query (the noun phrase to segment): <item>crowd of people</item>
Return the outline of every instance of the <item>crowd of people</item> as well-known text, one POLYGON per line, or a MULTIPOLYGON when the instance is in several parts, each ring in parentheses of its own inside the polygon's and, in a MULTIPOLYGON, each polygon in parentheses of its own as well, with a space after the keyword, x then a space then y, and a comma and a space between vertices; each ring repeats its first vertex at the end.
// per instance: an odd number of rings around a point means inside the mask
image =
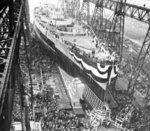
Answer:
MULTIPOLYGON (((72 112, 68 112, 65 110, 63 110, 59 109, 59 106, 57 100, 54 96, 53 93, 53 89, 49 87, 45 87, 45 91, 44 89, 43 92, 35 96, 36 103, 34 104, 38 107, 42 108, 42 109, 46 108, 46 112, 41 116, 36 115, 36 121, 41 121, 42 123, 42 128, 44 131, 47 130, 62 130, 66 131, 71 130, 82 130, 86 129, 89 130, 91 129, 90 125, 86 123, 86 125, 83 121, 76 117, 76 115, 72 112)), ((144 108, 140 109, 136 107, 135 106, 133 112, 132 110, 132 115, 130 121, 130 123, 125 125, 128 129, 133 129, 136 131, 148 131, 150 128, 150 106, 145 106, 144 108)), ((130 106, 131 108, 132 102, 131 95, 126 91, 119 91, 119 90, 111 91, 111 92, 117 102, 119 106, 118 108, 114 109, 112 109, 112 118, 114 121, 119 112, 121 113, 120 116, 125 116, 126 112, 126 108, 127 110, 130 106)), ((21 118, 21 113, 18 113, 18 115, 16 115, 20 106, 18 101, 15 108, 17 109, 15 113, 14 114, 15 120, 20 120, 21 118)))
POLYGON ((115 52, 114 51, 111 55, 110 52, 110 50, 106 49, 105 48, 104 44, 102 42, 98 44, 100 45, 94 49, 92 49, 90 53, 88 53, 82 50, 78 47, 76 45, 69 43, 71 42, 66 42, 66 44, 69 44, 71 49, 72 49, 80 54, 81 54, 83 55, 89 59, 90 59, 94 62, 99 63, 99 62, 105 65, 109 65, 118 64, 119 56, 118 58, 118 54, 117 56, 115 52))
POLYGON ((50 131, 59 130, 68 131, 72 130, 76 131, 81 130, 87 128, 88 128, 88 126, 84 124, 83 119, 79 119, 73 112, 74 111, 69 111, 69 112, 64 109, 60 109, 56 98, 55 97, 53 93, 53 89, 49 87, 48 87, 41 93, 36 95, 36 106, 40 106, 41 107, 46 108, 46 110, 43 115, 44 116, 36 116, 36 121, 37 121, 41 120, 42 130, 45 131, 50 131), (42 103, 42 107, 41 105, 42 103))
POLYGON ((124 120, 123 127, 126 127, 128 129, 133 129, 135 131, 148 131, 150 126, 150 116, 149 118, 150 110, 150 106, 148 105, 144 107, 140 107, 134 104, 134 102, 135 98, 130 94, 127 91, 123 90, 113 90, 111 87, 110 89, 111 93, 115 99, 118 105, 118 107, 111 110, 112 112, 111 116, 113 120, 117 119, 115 118, 119 116, 122 118, 125 118, 127 116, 127 112, 130 112, 130 117, 128 122, 124 120))
POLYGON ((133 111, 131 119, 129 128, 132 128, 136 130, 137 131, 149 131, 150 127, 150 106, 148 105, 142 108, 137 108, 135 107, 134 111, 133 111))
POLYGON ((118 105, 118 107, 112 109, 112 113, 111 116, 114 121, 118 116, 124 119, 126 116, 126 115, 129 111, 129 110, 132 106, 132 98, 128 93, 127 91, 117 90, 113 91, 111 91, 111 93, 116 101, 118 105))
MULTIPOLYGON (((85 123, 83 119, 79 119, 72 111, 68 111, 59 108, 57 100, 53 94, 53 89, 49 87, 47 87, 42 93, 37 95, 36 98, 36 102, 38 107, 39 105, 46 108, 46 111, 42 117, 36 116, 36 121, 41 121, 42 125, 42 130, 50 131, 59 130, 68 131, 72 130, 74 131, 87 130, 91 130, 92 127, 91 127, 89 123, 85 123)), ((126 106, 119 107, 119 111, 118 109, 117 112, 114 116, 118 116, 118 111, 120 112, 120 116, 126 116, 123 114, 127 114, 127 113, 131 108, 135 108, 131 111, 132 115, 130 119, 130 123, 124 123, 123 126, 129 129, 133 129, 136 131, 146 131, 147 126, 146 128, 145 124, 149 125, 150 117, 146 115, 150 113, 149 108, 150 110, 150 107, 148 106, 141 110, 142 109, 137 108, 132 106, 130 101, 128 101, 128 104, 125 104, 126 106)), ((120 103, 121 105, 121 98, 119 98, 120 103)), ((113 108, 112 110, 112 117, 113 115, 113 108)), ((103 125, 107 127, 105 124, 103 125)), ((128 98, 127 100, 129 100, 128 98)))

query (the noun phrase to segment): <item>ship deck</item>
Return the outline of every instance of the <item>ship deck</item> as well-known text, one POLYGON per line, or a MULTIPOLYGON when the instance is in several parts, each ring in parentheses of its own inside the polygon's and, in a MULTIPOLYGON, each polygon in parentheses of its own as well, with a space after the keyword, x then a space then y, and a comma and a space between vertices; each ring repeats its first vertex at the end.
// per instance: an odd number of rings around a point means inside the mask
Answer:
MULTIPOLYGON (((78 66, 82 69, 83 69, 83 68, 80 63, 76 62, 76 61, 70 54, 68 48, 65 44, 63 44, 57 40, 56 39, 57 44, 55 45, 57 49, 58 49, 65 55, 78 66)), ((110 92, 107 90, 106 93, 106 97, 111 99, 112 100, 111 107, 117 107, 118 106, 116 102, 110 92)), ((106 83, 101 83, 93 79, 98 85, 104 89, 106 85, 106 83)), ((89 42, 88 44, 91 44, 90 47, 94 47, 94 44, 93 44, 89 42)), ((88 47, 90 46, 85 46, 86 44, 87 43, 83 42, 85 44, 83 44, 85 48, 88 47)), ((84 36, 83 36, 85 40, 87 38, 85 37, 89 38, 89 36, 84 36)), ((92 77, 89 73, 88 75, 92 78, 92 77)), ((78 43, 78 45, 81 45, 81 43, 78 43)), ((81 37, 80 40, 82 39, 83 40, 81 36, 79 37, 81 37)), ((69 35, 68 37, 70 37, 69 35)))
MULTIPOLYGON (((70 55, 68 47, 64 44, 63 44, 59 41, 55 39, 55 43, 58 43, 54 45, 56 46, 56 48, 60 50, 65 56, 66 54, 66 58, 67 57, 70 59, 78 66, 82 69, 83 69, 83 68, 80 63, 76 62, 76 60, 70 55)), ((93 79, 96 83, 100 85, 103 89, 106 87, 106 83, 101 83, 97 81, 96 81, 93 79)), ((80 35, 81 39, 80 37, 79 40, 85 40, 87 38, 88 40, 88 36, 85 36, 85 39, 83 35, 83 39, 80 35)), ((91 45, 90 44, 90 42, 87 42, 88 45, 89 45, 91 46, 89 46, 87 47, 95 47, 94 46, 94 45, 92 42, 91 45)), ((77 45, 81 45, 79 42, 75 42, 79 44, 77 45)), ((87 45, 86 44, 84 41, 83 43, 85 44, 82 44, 83 45, 87 45)), ((91 79, 93 77, 89 74, 87 75, 90 75, 91 79)), ((87 46, 85 46, 84 46, 86 49, 87 46)), ((69 35, 68 37, 70 37, 69 35)))
POLYGON ((70 36, 64 35, 60 37, 66 40, 72 42, 70 43, 74 43, 77 47, 82 49, 83 50, 87 53, 91 53, 92 49, 96 48, 95 47, 95 44, 91 41, 93 40, 91 36, 70 36))
MULTIPOLYGON (((82 65, 75 60, 73 56, 70 55, 69 51, 68 46, 61 41, 61 39, 57 39, 51 34, 50 33, 49 40, 53 43, 55 43, 55 46, 57 50, 58 50, 65 56, 69 59, 77 66, 81 69, 83 69, 82 65)), ((92 37, 90 36, 63 36, 64 37, 60 36, 61 37, 65 39, 65 38, 66 37, 66 39, 73 39, 77 38, 79 39, 75 41, 79 41, 75 43, 78 44, 80 47, 82 44, 82 48, 85 47, 85 50, 87 53, 91 51, 89 50, 90 48, 94 48, 95 46, 93 42, 92 41, 92 37), (88 49, 86 49, 87 47, 88 49), (79 37, 81 38, 78 38, 79 37)), ((91 77, 89 78, 93 78, 93 81, 99 85, 99 86, 105 90, 106 86, 107 83, 101 83, 95 80, 92 76, 93 75, 88 74, 87 75, 91 77)), ((36 32, 38 36, 42 41, 43 42, 44 42, 42 37, 40 37, 41 34, 44 38, 45 36, 46 35, 42 33, 38 28, 38 27, 35 26, 35 30, 37 30, 37 32, 36 32)), ((118 106, 116 102, 114 101, 112 105, 114 105, 111 107, 116 107, 118 106)), ((109 92, 105 95, 111 97, 113 100, 113 98, 109 91, 107 91, 109 92)), ((48 43, 47 45, 45 41, 44 45, 48 46, 48 43)), ((48 48, 47 46, 46 48, 48 48)))

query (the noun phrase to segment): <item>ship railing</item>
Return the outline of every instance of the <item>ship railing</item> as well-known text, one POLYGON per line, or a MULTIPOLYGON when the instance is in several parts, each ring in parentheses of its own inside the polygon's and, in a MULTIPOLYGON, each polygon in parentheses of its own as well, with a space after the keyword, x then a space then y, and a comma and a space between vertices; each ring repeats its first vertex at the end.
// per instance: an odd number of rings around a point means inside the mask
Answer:
POLYGON ((61 35, 69 35, 78 36, 82 36, 86 34, 84 33, 80 33, 70 32, 57 30, 57 33, 61 35))
MULTIPOLYGON (((105 59, 101 59, 94 56, 92 56, 92 53, 90 54, 85 53, 85 51, 83 51, 76 47, 76 51, 77 49, 79 53, 83 52, 86 56, 89 56, 89 60, 90 59, 94 62, 99 63, 99 62, 104 65, 114 65, 118 64, 118 61, 116 60, 111 61, 104 58, 105 59)), ((35 23, 39 29, 39 31, 40 29, 42 33, 46 36, 47 36, 48 29, 47 31, 46 29, 42 23, 35 22, 35 23)), ((73 48, 74 44, 68 41, 68 43, 65 39, 65 43, 64 41, 65 45, 66 43, 68 44, 69 43, 73 48)), ((55 33, 57 34, 53 33, 53 36, 58 39, 59 39, 59 35, 58 37, 57 33, 55 33)))
MULTIPOLYGON (((79 54, 81 54, 85 57, 86 57, 92 61, 93 62, 97 63, 101 63, 101 65, 117 65, 118 63, 118 61, 117 60, 111 61, 103 59, 100 59, 96 57, 92 56, 92 54, 89 54, 82 50, 81 50, 75 46, 71 44, 71 49, 75 52, 79 54)), ((67 41, 67 43, 68 43, 68 42, 67 41)))
MULTIPOLYGON (((91 26, 83 22, 81 22, 82 24, 88 27, 89 27, 91 33, 89 34, 93 34, 94 37, 95 35, 97 42, 98 40, 99 45, 101 43, 103 43, 103 45, 105 49, 106 50, 107 50, 105 46, 105 42, 104 44, 101 40, 95 33, 91 27, 91 26)), ((109 51, 108 49, 109 53, 111 52, 109 51)))
MULTIPOLYGON (((44 25, 45 24, 41 23, 39 24, 39 28, 43 34, 47 36, 47 33, 49 31, 44 28, 44 25)), ((107 58, 109 59, 110 56, 110 58, 115 56, 112 55, 114 54, 110 54, 110 51, 105 48, 104 43, 101 43, 101 45, 100 49, 103 45, 104 52, 108 51, 109 56, 107 58)), ((108 60, 107 61, 105 57, 104 60, 100 59, 98 60, 103 61, 105 62, 103 63, 109 63, 109 61, 112 63, 112 62, 113 61, 108 60)), ((57 34, 65 34, 63 33, 67 34, 67 32, 61 32, 57 30, 57 34)), ((94 32, 88 24, 87 27, 88 25, 92 33, 96 36, 94 32)), ((119 58, 115 58, 114 62, 115 60, 115 62, 119 60, 116 60, 119 58)), ((69 32, 68 35, 71 35, 69 32)), ((74 35, 74 34, 75 33, 71 34, 74 35)), ((84 34, 83 33, 83 35, 84 35, 84 34)), ((59 39, 59 38, 58 37, 58 39, 59 39)), ((100 41, 99 42, 100 44, 100 41)))

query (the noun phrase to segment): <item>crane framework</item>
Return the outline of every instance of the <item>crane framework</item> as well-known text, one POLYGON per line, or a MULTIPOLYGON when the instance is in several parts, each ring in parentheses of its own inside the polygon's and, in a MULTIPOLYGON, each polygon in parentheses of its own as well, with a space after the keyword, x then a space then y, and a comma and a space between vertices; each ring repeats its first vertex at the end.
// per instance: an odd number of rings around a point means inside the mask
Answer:
MULTIPOLYGON (((23 31, 24 23, 28 30, 28 25, 29 21, 27 21, 28 17, 28 10, 24 7, 27 7, 27 1, 15 0, 1 0, 0 3, 0 124, 0 130, 4 130, 9 131, 10 127, 12 112, 13 101, 16 85, 20 90, 21 101, 23 102, 22 98, 23 94, 22 80, 20 76, 20 67, 19 69, 20 64, 19 59, 19 52, 20 47, 21 37, 24 37, 24 44, 27 40, 23 31)), ((117 30, 117 35, 120 34, 120 39, 117 39, 119 44, 114 42, 115 46, 120 54, 122 54, 124 26, 122 22, 118 22, 120 18, 124 19, 124 15, 135 19, 143 22, 149 24, 149 27, 143 43, 142 47, 138 56, 136 67, 134 69, 132 74, 136 78, 133 80, 131 79, 129 88, 135 87, 137 79, 139 76, 139 71, 144 70, 148 78, 149 76, 143 68, 144 62, 149 53, 150 41, 150 23, 149 19, 150 9, 138 6, 125 3, 125 1, 121 1, 105 0, 106 1, 98 0, 84 0, 81 11, 81 20, 84 16, 83 20, 87 20, 87 23, 90 24, 93 22, 94 27, 93 28, 94 30, 103 31, 105 35, 106 39, 111 36, 111 31, 114 32, 117 30), (109 9, 115 12, 111 26, 107 32, 105 24, 103 17, 103 8, 109 9), (89 14, 90 10, 89 3, 92 3, 96 5, 92 20, 90 20, 89 14), (119 26, 114 25, 117 23, 119 26), (118 31, 118 27, 121 29, 118 31)), ((79 0, 77 1, 74 0, 75 10, 79 10, 79 0)), ((31 67, 28 65, 29 69, 31 67)), ((115 40, 116 38, 112 38, 115 40)), ((31 89, 32 92, 32 86, 31 89)))
MULTIPOLYGON (((0 130, 2 130, 9 131, 11 126, 14 97, 16 88, 19 88, 21 103, 21 108, 23 111, 23 94, 24 90, 20 70, 20 62, 19 53, 21 40, 23 36, 24 27, 26 24, 26 28, 28 28, 26 23, 30 23, 27 20, 29 15, 28 10, 26 7, 28 7, 28 2, 25 0, 26 1, 18 0, 2 0, 0 3, 0 124, 0 130)), ((24 122, 25 124, 25 119, 24 122)))
POLYGON ((74 18, 77 18, 75 19, 79 20, 79 16, 78 13, 79 15, 80 5, 80 0, 58 0, 58 4, 56 5, 60 5, 61 8, 66 10, 68 13, 69 14, 74 18))
MULTIPOLYGON (((107 43, 109 47, 113 48, 120 56, 120 63, 122 60, 123 45, 124 29, 124 24, 125 16, 127 16, 142 22, 149 24, 149 28, 148 29, 144 40, 139 54, 138 53, 137 63, 133 70, 131 77, 132 76, 129 81, 128 90, 132 89, 131 90, 132 94, 135 90, 136 84, 140 74, 138 74, 142 71, 148 78, 150 78, 150 74, 146 73, 145 69, 143 67, 146 57, 149 57, 150 51, 149 53, 150 41, 150 9, 143 7, 130 4, 126 3, 126 0, 120 0, 116 1, 110 0, 84 0, 83 3, 82 8, 84 12, 87 11, 85 14, 89 15, 89 7, 86 5, 90 5, 88 4, 91 3, 95 4, 95 7, 91 23, 91 25, 93 29, 101 40, 106 42, 107 43), (108 26, 106 21, 103 16, 103 9, 105 8, 115 12, 112 20, 110 24, 110 26, 108 26)), ((91 16, 86 16, 86 18, 89 18, 91 16)), ((85 19, 85 15, 84 18, 82 19, 85 19)))

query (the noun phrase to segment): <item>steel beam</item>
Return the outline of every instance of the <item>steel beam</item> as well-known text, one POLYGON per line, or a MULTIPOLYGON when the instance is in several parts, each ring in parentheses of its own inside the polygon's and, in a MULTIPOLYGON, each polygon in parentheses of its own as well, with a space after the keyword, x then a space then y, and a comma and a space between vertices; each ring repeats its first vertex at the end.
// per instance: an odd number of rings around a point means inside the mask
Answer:
POLYGON ((120 58, 120 63, 122 59, 123 46, 124 30, 124 24, 125 20, 124 11, 124 3, 126 3, 126 0, 119 0, 117 1, 121 1, 116 3, 118 4, 114 7, 116 7, 114 13, 113 19, 111 24, 107 37, 106 35, 108 45, 109 47, 114 48, 115 52, 116 51, 120 58))
POLYGON ((79 16, 80 4, 80 0, 71 0, 72 10, 72 17, 73 17, 78 21, 79 20, 79 16))
MULTIPOLYGON (((127 16, 143 22, 145 23, 149 23, 150 21, 150 9, 148 8, 147 8, 140 6, 135 5, 127 3, 123 3, 123 7, 125 15, 127 16)), ((109 10, 115 11, 117 5, 122 3, 117 1, 111 0, 104 0, 103 6, 105 7, 103 8, 111 9, 109 10)), ((90 3, 96 4, 98 0, 86 0, 88 2, 92 2, 90 3)))
MULTIPOLYGON (((16 57, 17 59, 17 55, 18 55, 16 50, 18 45, 19 44, 17 40, 19 37, 20 26, 22 13, 22 6, 21 6, 17 9, 19 9, 19 14, 18 16, 16 26, 15 24, 13 25, 15 30, 12 29, 11 35, 10 36, 12 36, 10 39, 9 34, 9 32, 7 32, 6 35, 8 36, 3 36, 6 34, 1 34, 0 43, 0 77, 1 75, 0 80, 0 118, 2 118, 2 110, 4 109, 3 106, 5 101, 6 93, 8 89, 8 84, 10 80, 11 73, 13 69, 13 66, 15 66, 13 62, 16 57)), ((6 30, 10 31, 9 30, 10 20, 10 17, 7 17, 6 20, 8 19, 8 23, 4 21, 4 17, 2 22, 7 25, 6 28, 6 30)), ((4 26, 2 27, 1 25, 1 30, 5 30, 5 28, 4 26)), ((10 12, 12 13, 17 14, 17 12, 10 12)), ((5 14, 5 16, 3 15, 5 17, 7 16, 5 14)), ((15 18, 15 15, 14 16, 15 18)))
POLYGON ((84 0, 81 8, 81 15, 80 13, 81 17, 81 21, 87 22, 88 26, 90 23, 90 11, 89 2, 85 0, 84 0))
POLYGON ((104 23, 103 14, 104 2, 103 0, 99 0, 95 6, 95 8, 92 20, 91 25, 92 26, 94 30, 97 35, 97 37, 107 44, 106 46, 117 52, 116 53, 120 56, 120 62, 122 59, 122 52, 123 46, 124 28, 124 22, 125 18, 124 13, 124 8, 123 4, 127 1, 125 0, 118 0, 120 1, 120 5, 118 1, 117 4, 115 7, 114 15, 112 21, 109 28, 107 25, 106 20, 104 23))
MULTIPOLYGON (((1 9, 2 9, 8 4, 9 0, 1 0, 0 3, 0 15, 1 13, 1 9)), ((0 18, 1 18, 1 17, 0 16, 0 18)))
POLYGON ((9 36, 12 37, 13 36, 14 28, 14 14, 11 12, 14 12, 13 5, 13 3, 14 5, 13 0, 9 0, 9 36))
MULTIPOLYGON (((4 10, 1 10, 0 17, 0 25, 1 25, 9 11, 9 9, 7 5, 2 9, 4 10)), ((5 24, 4 22, 3 24, 5 24)))
POLYGON ((136 64, 132 72, 132 73, 131 77, 132 76, 129 82, 128 89, 129 90, 132 88, 131 92, 134 93, 136 86, 137 80, 139 76, 141 71, 144 71, 144 74, 149 78, 150 75, 147 73, 146 72, 143 68, 143 67, 146 57, 149 57, 150 51, 150 24, 147 32, 142 46, 139 54, 137 60, 136 64), (134 79, 132 78, 134 75, 134 79))
POLYGON ((104 25, 103 10, 104 6, 103 8, 103 0, 99 0, 95 6, 95 7, 92 18, 91 22, 91 26, 94 32, 97 34, 98 38, 102 39, 103 40, 104 39, 104 35, 106 31, 106 29, 104 25))

